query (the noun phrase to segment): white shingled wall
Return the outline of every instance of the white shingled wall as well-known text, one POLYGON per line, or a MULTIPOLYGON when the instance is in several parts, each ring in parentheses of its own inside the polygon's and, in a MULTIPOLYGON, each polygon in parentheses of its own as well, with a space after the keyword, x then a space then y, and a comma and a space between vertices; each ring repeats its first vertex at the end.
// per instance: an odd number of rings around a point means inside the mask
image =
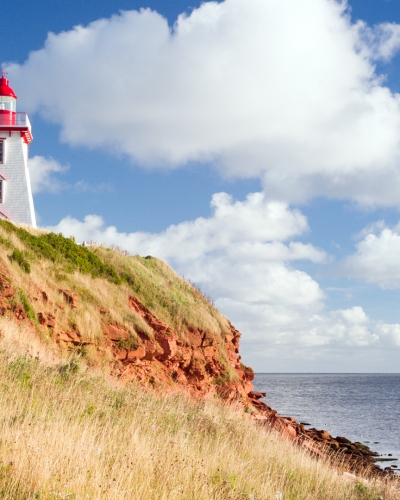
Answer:
POLYGON ((3 182, 4 190, 3 197, 3 201, 0 205, 0 212, 4 212, 8 216, 12 222, 27 224, 36 228, 36 221, 32 196, 30 179, 27 162, 28 160, 28 147, 21 137, 19 132, 12 132, 11 138, 8 134, 0 134, 0 138, 4 138, 4 163, 0 165, 0 174, 7 179, 3 182))

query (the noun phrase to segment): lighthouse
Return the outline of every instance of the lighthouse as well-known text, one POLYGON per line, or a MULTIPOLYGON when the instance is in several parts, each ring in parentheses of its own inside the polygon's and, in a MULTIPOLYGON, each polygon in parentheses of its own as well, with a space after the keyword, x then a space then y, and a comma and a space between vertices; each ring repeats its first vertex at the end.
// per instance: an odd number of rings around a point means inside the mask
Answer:
POLYGON ((16 112, 16 105, 17 97, 6 78, 3 71, 0 80, 0 218, 36 227, 36 223, 28 165, 28 147, 32 140, 31 127, 27 113, 16 112))

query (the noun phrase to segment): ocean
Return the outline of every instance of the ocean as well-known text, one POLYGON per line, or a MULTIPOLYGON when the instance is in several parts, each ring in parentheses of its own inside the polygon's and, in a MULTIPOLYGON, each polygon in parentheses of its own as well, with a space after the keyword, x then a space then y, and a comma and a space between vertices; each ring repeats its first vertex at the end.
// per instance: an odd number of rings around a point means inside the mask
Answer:
MULTIPOLYGON (((303 422, 319 429, 326 429, 333 437, 343 436, 353 441, 359 441, 366 444, 386 458, 400 458, 400 374, 267 374, 257 373, 255 377, 254 390, 268 393, 263 401, 284 416, 294 417, 299 422, 303 422)), ((383 462, 377 464, 383 467, 395 464, 400 470, 400 462, 383 462)))

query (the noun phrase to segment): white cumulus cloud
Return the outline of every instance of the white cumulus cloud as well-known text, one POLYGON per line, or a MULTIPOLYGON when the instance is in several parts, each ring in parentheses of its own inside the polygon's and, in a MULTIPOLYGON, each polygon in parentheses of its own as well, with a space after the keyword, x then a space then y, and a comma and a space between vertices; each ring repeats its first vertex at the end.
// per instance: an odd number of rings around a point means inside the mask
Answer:
POLYGON ((375 283, 382 287, 387 289, 400 287, 400 223, 391 228, 387 227, 383 221, 372 224, 359 234, 364 238, 356 244, 356 252, 352 255, 348 256, 340 265, 341 270, 347 277, 360 279, 368 283, 375 283))
POLYGON ((399 49, 400 45, 400 25, 395 23, 382 23, 371 28, 364 22, 360 21, 356 24, 359 31, 360 40, 363 42, 360 45, 360 49, 366 52, 366 55, 372 59, 379 60, 379 59, 387 61, 393 57, 399 49))
POLYGON ((35 156, 29 160, 29 169, 32 191, 35 194, 45 191, 56 193, 65 187, 65 183, 61 182, 54 174, 66 172, 69 167, 67 166, 62 166, 59 162, 52 158, 46 158, 42 156, 35 156))
POLYGON ((57 34, 49 33, 43 49, 31 52, 24 64, 10 64, 6 66, 13 84, 21 97, 21 106, 61 125, 63 140, 71 144, 103 148, 129 157, 143 165, 171 168, 197 161, 212 163, 226 175, 261 178, 266 192, 273 198, 297 202, 316 196, 350 198, 362 204, 399 205, 400 173, 400 97, 389 90, 375 72, 375 59, 390 59, 399 48, 399 25, 387 23, 370 28, 363 23, 352 24, 344 2, 321 0, 226 0, 220 3, 206 1, 189 15, 180 15, 172 30, 163 17, 150 9, 129 11, 57 34))

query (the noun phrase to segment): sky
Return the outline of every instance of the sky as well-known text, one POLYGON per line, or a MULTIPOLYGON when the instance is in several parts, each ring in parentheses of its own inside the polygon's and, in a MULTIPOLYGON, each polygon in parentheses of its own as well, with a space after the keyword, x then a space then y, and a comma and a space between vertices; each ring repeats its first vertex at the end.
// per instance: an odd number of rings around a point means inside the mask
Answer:
POLYGON ((118 245, 133 254, 156 256, 168 262, 180 275, 199 285, 242 333, 241 346, 242 361, 260 372, 400 372, 400 0, 355 0, 348 3, 331 0, 226 0, 219 2, 141 0, 68 0, 19 1, 9 4, 3 14, 3 41, 0 47, 1 62, 18 97, 18 110, 29 112, 34 139, 29 162, 38 225, 83 241, 118 245))

